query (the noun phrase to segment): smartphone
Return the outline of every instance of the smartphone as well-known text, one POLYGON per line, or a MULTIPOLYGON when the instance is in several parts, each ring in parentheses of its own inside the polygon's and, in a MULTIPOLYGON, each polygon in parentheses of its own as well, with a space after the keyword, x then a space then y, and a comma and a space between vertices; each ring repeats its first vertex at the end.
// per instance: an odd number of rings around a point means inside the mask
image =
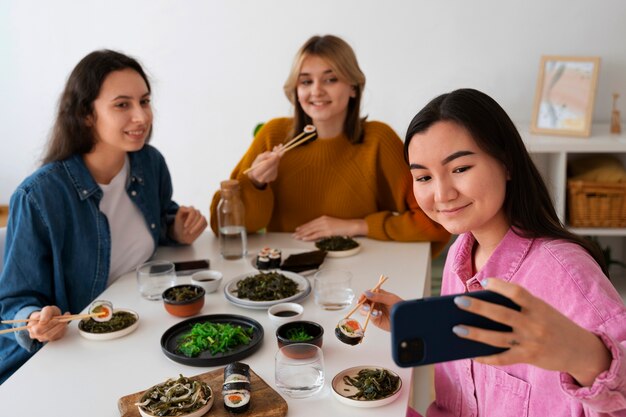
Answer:
POLYGON ((453 300, 456 296, 461 295, 476 298, 507 307, 519 311, 520 307, 508 298, 494 292, 483 290, 469 293, 427 298, 400 302, 395 305, 391 312, 391 333, 393 358, 397 365, 404 367, 410 367, 488 355, 499 353, 508 349, 493 346, 459 337, 451 329, 456 325, 461 324, 504 332, 511 332, 512 329, 508 326, 458 308, 453 300))
POLYGON ((174 262, 175 270, 178 276, 186 275, 190 275, 201 270, 208 270, 210 266, 210 262, 207 258, 202 260, 195 260, 179 262, 174 262))

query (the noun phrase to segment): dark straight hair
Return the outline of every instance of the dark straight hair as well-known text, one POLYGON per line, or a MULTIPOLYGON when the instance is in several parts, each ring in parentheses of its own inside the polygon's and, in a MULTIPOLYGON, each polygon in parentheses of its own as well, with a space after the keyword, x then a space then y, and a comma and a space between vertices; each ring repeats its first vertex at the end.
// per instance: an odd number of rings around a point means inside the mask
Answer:
MULTIPOLYGON (((87 55, 76 65, 69 77, 59 101, 57 116, 45 154, 42 160, 43 164, 66 159, 75 154, 83 155, 90 152, 95 145, 96 140, 92 128, 87 123, 87 117, 93 114, 93 103, 98 96, 102 85, 105 79, 111 72, 129 69, 136 71, 144 80, 150 93, 151 91, 150 83, 140 64, 134 59, 121 53, 110 50, 98 50, 87 55)), ((150 132, 147 141, 150 137, 152 132, 150 132)))
POLYGON ((504 204, 505 213, 515 232, 525 237, 534 238, 545 237, 565 240, 578 244, 588 251, 608 278, 608 270, 599 247, 586 239, 567 230, 557 216, 545 183, 530 156, 517 129, 502 107, 493 99, 482 92, 472 89, 460 89, 439 96, 428 103, 412 120, 407 131, 404 146, 405 159, 408 164, 408 147, 414 135, 425 132, 434 124, 441 121, 452 122, 466 129, 481 149, 502 163, 508 170, 510 178, 507 182, 504 204))

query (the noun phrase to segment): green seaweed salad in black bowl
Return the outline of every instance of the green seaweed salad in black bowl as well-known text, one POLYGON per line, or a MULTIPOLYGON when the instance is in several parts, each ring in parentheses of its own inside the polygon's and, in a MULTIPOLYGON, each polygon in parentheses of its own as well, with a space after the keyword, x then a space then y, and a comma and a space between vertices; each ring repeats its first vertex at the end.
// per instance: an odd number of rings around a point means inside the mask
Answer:
POLYGON ((321 348, 323 343, 323 339, 324 329, 320 324, 309 321, 293 321, 279 326, 276 331, 276 335, 279 349, 283 346, 298 343, 303 343, 315 345, 321 348))

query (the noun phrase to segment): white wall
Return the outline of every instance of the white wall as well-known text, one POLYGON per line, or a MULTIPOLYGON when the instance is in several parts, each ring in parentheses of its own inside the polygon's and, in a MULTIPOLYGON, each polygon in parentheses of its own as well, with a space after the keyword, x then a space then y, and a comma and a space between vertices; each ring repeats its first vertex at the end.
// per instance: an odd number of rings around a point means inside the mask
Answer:
POLYGON ((483 90, 498 100, 516 122, 529 122, 541 54, 596 55, 602 58, 594 121, 609 121, 612 91, 622 92, 621 110, 624 114, 626 93, 626 0, 445 0, 421 1, 399 0, 318 0, 314 1, 280 0, 134 0, 53 0, 1 0, 0 5, 0 155, 0 204, 7 204, 16 185, 36 167, 54 117, 56 103, 68 74, 80 58, 96 48, 117 49, 139 58, 152 78, 155 125, 152 143, 163 152, 172 171, 176 201, 208 210, 209 200, 221 180, 226 178, 251 141, 251 131, 257 122, 290 113, 290 106, 281 90, 296 50, 310 35, 332 33, 341 36, 354 47, 367 78, 364 113, 390 124, 402 137, 412 116, 433 96, 461 87, 473 87, 483 90))

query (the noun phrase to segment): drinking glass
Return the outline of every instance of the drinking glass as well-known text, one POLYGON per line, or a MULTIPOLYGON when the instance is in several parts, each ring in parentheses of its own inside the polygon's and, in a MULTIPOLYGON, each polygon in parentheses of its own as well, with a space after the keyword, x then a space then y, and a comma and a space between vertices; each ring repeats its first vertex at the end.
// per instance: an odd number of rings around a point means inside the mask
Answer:
POLYGON ((319 347, 314 345, 301 343, 286 345, 279 349, 275 357, 275 382, 278 389, 285 394, 293 398, 303 398, 311 396, 321 391, 324 385, 324 363, 322 351, 319 347))
POLYGON ((151 261, 138 266, 136 270, 138 287, 140 294, 145 298, 149 300, 161 300, 163 291, 166 289, 175 285, 176 281, 175 267, 173 263, 168 261, 151 261))
POLYGON ((336 269, 321 269, 314 275, 314 293, 315 303, 326 310, 340 310, 350 306, 354 298, 354 292, 351 287, 352 274, 348 271, 336 269))

